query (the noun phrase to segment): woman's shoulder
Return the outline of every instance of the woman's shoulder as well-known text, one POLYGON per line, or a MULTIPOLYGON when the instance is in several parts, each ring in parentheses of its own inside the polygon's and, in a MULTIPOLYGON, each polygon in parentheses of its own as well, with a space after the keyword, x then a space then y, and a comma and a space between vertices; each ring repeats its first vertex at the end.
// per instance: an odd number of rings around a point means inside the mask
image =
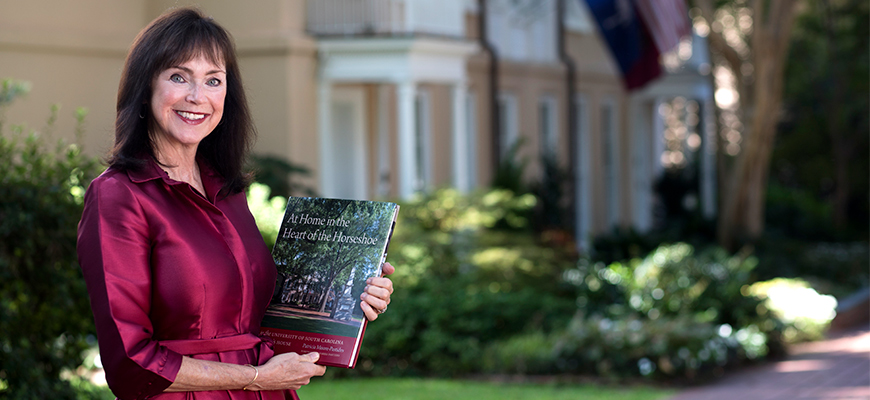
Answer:
POLYGON ((87 189, 84 197, 83 212, 83 220, 90 216, 112 221, 130 226, 145 222, 147 213, 148 196, 142 185, 135 183, 128 172, 114 167, 110 167, 91 182, 87 189))
POLYGON ((85 197, 86 201, 89 199, 97 200, 101 203, 113 203, 119 201, 125 201, 135 196, 135 186, 132 179, 127 171, 111 166, 92 181, 87 188, 85 197))
POLYGON ((110 166, 98 176, 92 180, 88 188, 90 190, 95 189, 111 188, 121 186, 125 186, 130 183, 130 179, 126 171, 112 166, 110 166))
POLYGON ((99 176, 92 181, 91 186, 101 187, 106 186, 110 187, 125 186, 130 187, 136 184, 152 180, 160 179, 163 171, 156 167, 152 160, 143 160, 143 164, 132 166, 128 165, 124 166, 115 165, 111 165, 99 176))

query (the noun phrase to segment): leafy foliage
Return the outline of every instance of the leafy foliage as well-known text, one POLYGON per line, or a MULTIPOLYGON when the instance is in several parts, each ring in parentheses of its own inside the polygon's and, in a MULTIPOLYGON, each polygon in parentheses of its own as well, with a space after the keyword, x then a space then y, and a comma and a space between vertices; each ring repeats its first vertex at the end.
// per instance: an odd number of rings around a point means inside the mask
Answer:
POLYGON ((531 189, 539 201, 534 211, 535 219, 535 227, 540 231, 551 229, 570 230, 572 225, 573 218, 567 195, 571 175, 569 170, 560 166, 555 156, 550 154, 541 157, 540 164, 543 170, 542 178, 537 182, 531 185, 531 189))
POLYGON ((492 187, 499 189, 503 189, 508 190, 514 193, 524 193, 528 192, 527 186, 523 181, 523 175, 529 161, 526 157, 520 158, 519 152, 525 142, 525 138, 521 137, 513 142, 511 145, 500 159, 493 178, 492 187))
POLYGON ((445 189, 403 205, 390 253, 390 261, 399 268, 393 277, 396 289, 389 312, 368 327, 357 371, 331 371, 332 375, 430 375, 455 376, 471 373, 592 374, 607 376, 646 376, 694 378, 746 361, 781 352, 781 323, 771 315, 759 315, 761 299, 746 292, 757 261, 746 255, 730 255, 716 247, 697 253, 689 244, 664 245, 633 258, 608 264, 580 259, 564 249, 548 247, 536 240, 527 220, 515 220, 512 229, 497 229, 509 215, 523 215, 535 203, 501 190, 464 197, 445 189))
POLYGON ((565 326, 574 308, 574 301, 568 293, 560 293, 559 277, 575 260, 566 251, 541 246, 530 232, 530 222, 526 216, 535 203, 532 195, 518 196, 504 189, 465 197, 452 190, 442 190, 402 205, 388 260, 399 268, 393 277, 396 289, 389 311, 368 327, 356 374, 437 374, 450 376, 480 371, 483 357, 491 343, 512 337, 519 332, 550 331, 565 326))
MULTIPOLYGON (((76 259, 76 227, 81 215, 84 189, 99 170, 97 162, 82 155, 79 146, 60 143, 52 150, 35 132, 28 132, 24 126, 13 126, 10 133, 0 130, 0 256, 0 396, 11 399, 53 398, 58 399, 76 399, 76 393, 67 381, 59 378, 64 369, 74 369, 82 363, 82 353, 90 344, 87 339, 94 331, 87 293, 76 259)), ((0 108, 26 90, 25 86, 6 81, 0 94, 0 108)), ((85 113, 79 109, 77 116, 80 127, 85 113)))
POLYGON ((756 272, 759 280, 767 280, 779 277, 788 278, 802 278, 812 282, 813 287, 823 293, 843 298, 856 291, 867 286, 870 281, 870 272, 867 267, 870 262, 870 245, 865 241, 843 242, 810 242, 773 236, 759 243, 755 250, 760 262, 756 272))
POLYGON ((783 335, 783 340, 790 343, 803 341, 823 339, 825 331, 836 314, 837 301, 830 295, 821 295, 811 287, 806 281, 799 279, 776 278, 772 280, 753 283, 747 290, 749 294, 765 299, 759 312, 772 314, 784 324, 783 335))
POLYGON ((679 243, 659 247, 644 258, 609 264, 580 261, 576 268, 564 272, 564 280, 575 286, 577 311, 567 329, 548 335, 528 335, 511 338, 504 347, 495 352, 497 369, 502 372, 552 373, 561 372, 596 374, 603 376, 652 376, 676 378, 695 378, 741 362, 781 351, 779 337, 782 325, 770 316, 758 315, 761 299, 746 292, 755 263, 754 258, 727 255, 723 250, 712 248, 696 254, 690 245, 679 243), (525 342, 548 346, 550 352, 528 345, 518 350, 514 347, 525 342))
POLYGON ((254 172, 256 181, 269 187, 271 197, 296 195, 315 196, 314 190, 300 181, 303 178, 308 177, 312 174, 309 169, 301 165, 296 164, 275 156, 255 155, 250 155, 248 161, 248 168, 254 172))
POLYGON ((867 21, 870 16, 870 3, 860 0, 827 1, 811 0, 805 3, 806 10, 797 20, 788 58, 784 91, 785 118, 779 127, 779 133, 772 159, 771 181, 778 184, 775 201, 768 203, 768 209, 775 208, 774 213, 768 216, 769 223, 785 225, 794 216, 804 225, 786 232, 812 235, 812 240, 842 240, 867 239, 870 214, 870 201, 867 190, 870 179, 870 117, 867 111, 870 105, 867 94, 870 89, 870 31, 867 21), (839 226, 827 229, 800 215, 808 209, 807 195, 829 206, 826 218, 835 220, 839 226))
POLYGON ((259 230, 270 250, 276 241, 281 222, 286 208, 287 198, 280 196, 271 196, 271 191, 270 187, 262 183, 254 182, 249 187, 246 194, 248 206, 254 217, 259 230))

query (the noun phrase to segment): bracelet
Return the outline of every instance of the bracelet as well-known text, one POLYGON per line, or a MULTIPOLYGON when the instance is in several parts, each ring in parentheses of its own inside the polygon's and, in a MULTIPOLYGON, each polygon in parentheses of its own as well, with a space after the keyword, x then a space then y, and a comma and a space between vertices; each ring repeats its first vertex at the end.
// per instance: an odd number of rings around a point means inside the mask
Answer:
POLYGON ((259 376, 259 372, 257 367, 250 364, 245 364, 245 366, 253 368, 255 371, 255 375, 253 379, 246 385, 241 389, 247 391, 249 386, 251 386, 259 376))

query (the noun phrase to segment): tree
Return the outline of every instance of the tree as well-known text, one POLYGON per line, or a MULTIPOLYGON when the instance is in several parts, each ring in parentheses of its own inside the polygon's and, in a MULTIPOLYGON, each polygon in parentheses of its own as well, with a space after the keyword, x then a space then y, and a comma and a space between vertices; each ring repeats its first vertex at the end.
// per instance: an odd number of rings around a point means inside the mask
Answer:
POLYGON ((839 234, 844 232, 844 227, 866 232, 869 214, 867 192, 870 152, 868 148, 870 124, 868 89, 870 85, 870 31, 867 22, 870 17, 870 4, 864 0, 807 0, 807 10, 798 17, 786 71, 785 102, 787 113, 779 132, 777 148, 774 153, 773 177, 782 185, 799 189, 828 201, 832 215, 833 226, 839 234))
MULTIPOLYGON (((722 171, 720 208, 717 234, 720 244, 731 250, 742 241, 752 241, 760 237, 764 229, 764 206, 774 140, 781 115, 785 63, 797 6, 797 0, 740 0, 716 3, 712 0, 696 0, 702 20, 709 26, 709 40, 715 70, 731 75, 739 106, 736 116, 740 121, 727 127, 742 137, 735 159, 719 162, 722 171)), ((734 149, 733 141, 730 146, 719 146, 727 151, 734 149)), ((717 95, 722 88, 717 84, 717 95)))

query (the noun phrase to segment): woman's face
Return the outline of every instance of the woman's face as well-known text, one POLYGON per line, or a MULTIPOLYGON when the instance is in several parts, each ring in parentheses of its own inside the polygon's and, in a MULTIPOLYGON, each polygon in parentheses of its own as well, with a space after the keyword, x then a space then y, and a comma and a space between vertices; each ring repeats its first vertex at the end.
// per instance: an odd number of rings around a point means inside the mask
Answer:
POLYGON ((226 73, 224 65, 215 65, 202 56, 169 68, 161 72, 152 83, 151 111, 155 121, 155 139, 160 145, 177 146, 197 146, 201 140, 211 133, 221 120, 226 92, 226 73))

